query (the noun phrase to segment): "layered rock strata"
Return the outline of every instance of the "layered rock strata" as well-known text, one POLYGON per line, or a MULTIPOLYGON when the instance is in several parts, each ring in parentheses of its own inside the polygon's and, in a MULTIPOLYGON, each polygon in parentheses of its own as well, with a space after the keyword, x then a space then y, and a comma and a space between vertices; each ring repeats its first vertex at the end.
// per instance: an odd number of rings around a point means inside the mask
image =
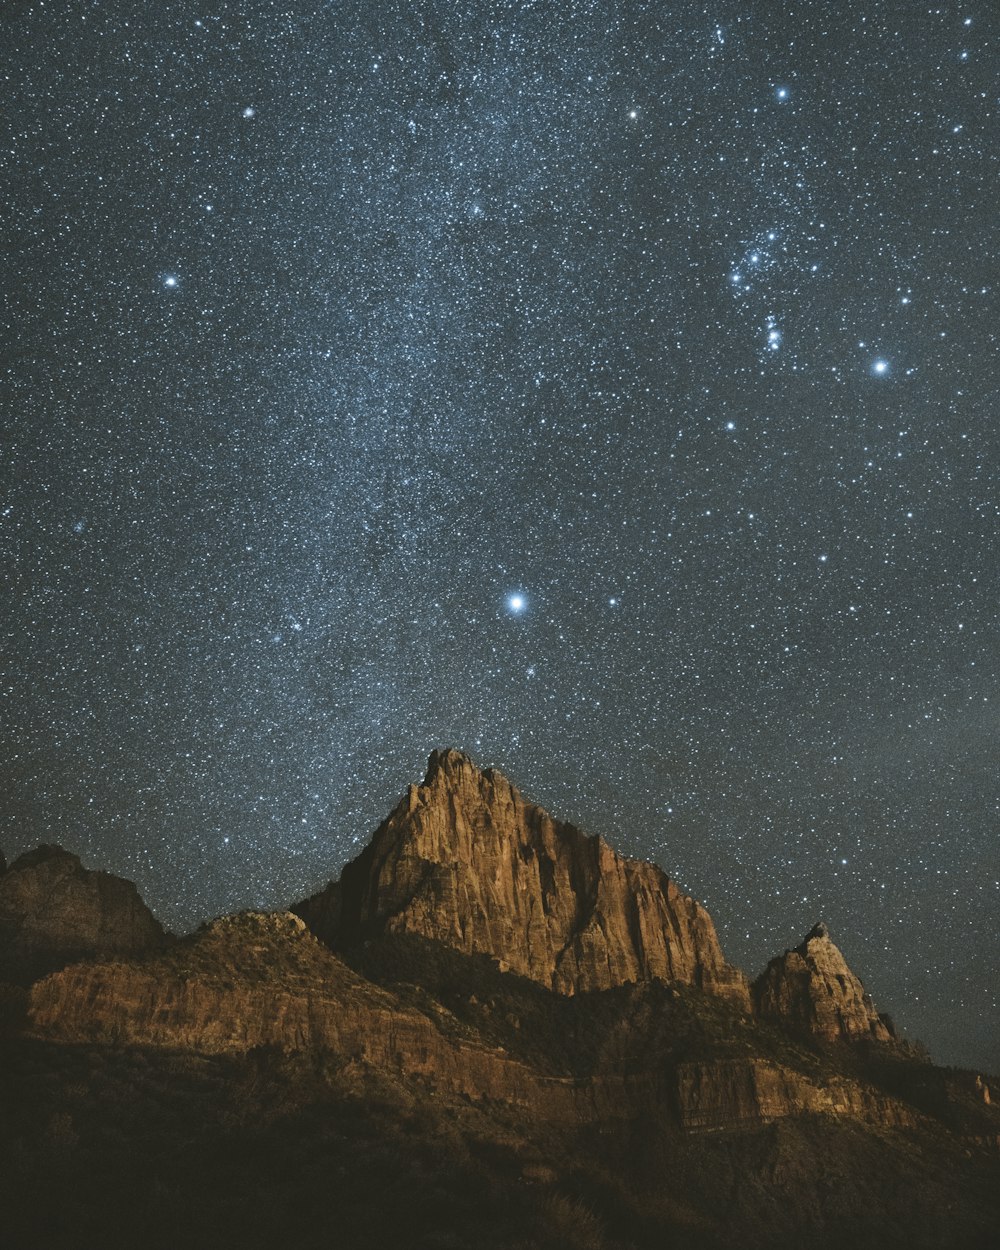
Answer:
POLYGON ((481 771, 467 756, 454 750, 433 753, 423 785, 412 787, 360 856, 346 867, 339 882, 293 908, 327 943, 344 946, 381 933, 415 933, 465 952, 492 955, 501 966, 567 995, 649 980, 692 984, 750 1007, 745 976, 725 961, 710 916, 696 901, 682 892, 657 865, 620 857, 600 837, 588 837, 525 800, 507 779, 493 770, 481 771))
POLYGON ((136 958, 162 946, 165 934, 132 883, 107 873, 85 870, 78 857, 57 846, 42 846, 17 858, 0 877, 0 979, 23 985, 79 959, 136 958))
POLYGON ((460 1026, 442 1006, 433 1003, 427 1015, 403 1004, 395 996, 358 976, 313 936, 299 917, 290 913, 245 913, 221 918, 165 954, 141 963, 76 964, 37 983, 30 992, 28 1031, 35 1036, 68 1043, 149 1045, 211 1054, 240 1053, 265 1045, 286 1052, 326 1050, 340 1057, 350 1068, 417 1080, 446 1094, 528 1108, 553 1121, 620 1118, 647 1104, 654 1095, 652 1079, 613 1076, 590 1083, 541 1075, 499 1049, 462 1036, 460 1026))
POLYGON ((682 1126, 696 1133, 753 1127, 786 1117, 819 1113, 847 1116, 883 1126, 910 1123, 904 1109, 883 1095, 843 1078, 819 1087, 805 1075, 763 1059, 718 1059, 697 1063, 649 1063, 624 1074, 614 1067, 582 1078, 547 1075, 498 1048, 467 1034, 445 1007, 431 1001, 420 1011, 356 974, 309 933, 302 919, 290 913, 244 913, 215 921, 196 936, 141 964, 91 963, 71 966, 38 982, 31 990, 27 1027, 37 1037, 69 1043, 155 1046, 210 1054, 241 1053, 265 1045, 285 1052, 326 1050, 338 1056, 348 1068, 416 1081, 442 1094, 530 1110, 535 1118, 558 1123, 605 1123, 647 1115, 678 1116, 682 1126))
POLYGON ((801 1073, 760 1057, 683 1063, 677 1068, 677 1099, 680 1121, 686 1129, 705 1132, 728 1131, 757 1126, 792 1115, 817 1114, 844 1116, 885 1127, 911 1127, 920 1119, 913 1110, 882 1092, 856 1081, 840 1077, 817 1084, 801 1073))
POLYGON ((797 947, 772 960, 752 987, 754 1007, 759 1016, 796 1027, 827 1040, 859 1040, 892 1041, 894 1034, 887 1017, 879 1015, 859 978, 852 972, 842 954, 832 941, 825 925, 819 923, 797 947))

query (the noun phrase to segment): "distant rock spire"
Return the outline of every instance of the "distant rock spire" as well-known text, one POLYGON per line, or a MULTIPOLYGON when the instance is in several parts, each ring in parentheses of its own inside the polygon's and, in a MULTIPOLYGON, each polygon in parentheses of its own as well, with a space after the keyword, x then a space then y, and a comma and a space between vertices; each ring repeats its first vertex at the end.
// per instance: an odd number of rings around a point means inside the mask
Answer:
POLYGON ((799 946, 772 960, 751 988, 755 1009, 761 1017, 782 1021, 830 1040, 862 1040, 891 1041, 894 1035, 889 1019, 878 1013, 859 978, 852 972, 838 947, 831 940, 827 926, 822 921, 813 927, 799 946))

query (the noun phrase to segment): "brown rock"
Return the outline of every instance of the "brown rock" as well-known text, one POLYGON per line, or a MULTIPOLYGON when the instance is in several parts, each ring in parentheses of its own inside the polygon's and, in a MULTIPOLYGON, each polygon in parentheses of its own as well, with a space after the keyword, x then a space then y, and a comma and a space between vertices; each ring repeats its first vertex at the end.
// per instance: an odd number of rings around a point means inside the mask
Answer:
POLYGON ((291 913, 246 913, 220 918, 191 938, 139 964, 114 963, 78 964, 41 980, 30 989, 28 1029, 34 1036, 65 1043, 156 1046, 211 1054, 238 1053, 266 1045, 285 1052, 326 1050, 339 1055, 354 1072, 371 1071, 415 1081, 443 1094, 530 1110, 534 1119, 566 1124, 608 1123, 655 1114, 695 1131, 733 1130, 803 1114, 826 1113, 883 1125, 911 1123, 913 1119, 897 1102, 844 1077, 817 1085, 805 1075, 761 1058, 718 1059, 674 1065, 667 1059, 630 1063, 623 1074, 612 1065, 585 1077, 550 1075, 464 1031, 446 1007, 429 1000, 421 1011, 359 976, 309 933, 302 919, 291 913))
POLYGON ((412 787, 360 856, 346 867, 339 882, 293 908, 327 943, 348 945, 383 932, 418 934, 465 952, 492 955, 502 966, 566 994, 655 979, 692 984, 750 1006, 744 975, 725 961, 710 916, 653 864, 620 857, 600 837, 588 837, 525 800, 504 776, 493 770, 482 771, 464 754, 451 750, 432 754, 424 784, 412 787))
POLYGON ((752 987, 755 1010, 762 1017, 783 1022, 829 1040, 862 1040, 892 1041, 894 1035, 887 1018, 879 1015, 859 978, 851 971, 839 949, 834 945, 824 924, 817 924, 799 946, 772 960, 752 987))
POLYGON ((301 919, 292 913, 244 913, 219 919, 194 936, 142 964, 108 963, 71 966, 37 983, 31 988, 27 1030, 35 1036, 68 1043, 149 1045, 207 1053, 237 1053, 268 1045, 287 1053, 316 1049, 332 1051, 356 1068, 412 1078, 449 1094, 528 1108, 544 1118, 571 1122, 583 1118, 617 1118, 649 1103, 649 1081, 618 1078, 582 1085, 575 1080, 542 1076, 501 1050, 461 1036, 454 1018, 438 1004, 421 1013, 353 972, 310 933, 301 919))
POLYGON ((89 958, 136 958, 162 945, 164 932, 143 902, 134 884, 110 874, 85 870, 77 857, 56 846, 42 846, 17 858, 0 877, 0 979, 23 985, 77 960, 89 958))
POLYGON ((898 1100, 857 1081, 837 1076, 818 1085, 802 1073, 765 1059, 751 1058, 684 1063, 677 1068, 677 1096, 681 1122, 687 1129, 707 1132, 752 1127, 790 1116, 821 1114, 848 1117, 883 1127, 903 1127, 917 1124, 918 1116, 898 1100))

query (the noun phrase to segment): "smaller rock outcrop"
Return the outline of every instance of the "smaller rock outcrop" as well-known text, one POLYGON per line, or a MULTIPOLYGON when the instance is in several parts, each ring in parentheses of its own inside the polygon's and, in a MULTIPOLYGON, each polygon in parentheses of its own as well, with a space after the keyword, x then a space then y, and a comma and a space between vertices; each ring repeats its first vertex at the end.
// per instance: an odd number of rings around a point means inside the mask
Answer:
POLYGON ((752 987, 754 1009, 759 1016, 799 1028, 827 1040, 873 1040, 884 1042, 893 1040, 894 1032, 888 1018, 877 1012, 861 981, 850 969, 841 952, 832 941, 825 923, 814 927, 799 946, 772 960, 752 987))
POLYGON ((677 1070, 677 1098, 681 1123, 687 1130, 703 1132, 728 1131, 765 1124, 785 1117, 818 1114, 847 1117, 881 1127, 906 1127, 915 1124, 918 1118, 912 1108, 874 1088, 856 1080, 836 1076, 817 1083, 803 1073, 762 1058, 730 1058, 680 1064, 677 1070))
POLYGON ((142 900, 134 884, 111 874, 84 869, 78 857, 55 845, 43 845, 17 858, 0 876, 0 980, 26 985, 70 963, 89 958, 137 958, 161 946, 164 941, 164 931, 142 900))

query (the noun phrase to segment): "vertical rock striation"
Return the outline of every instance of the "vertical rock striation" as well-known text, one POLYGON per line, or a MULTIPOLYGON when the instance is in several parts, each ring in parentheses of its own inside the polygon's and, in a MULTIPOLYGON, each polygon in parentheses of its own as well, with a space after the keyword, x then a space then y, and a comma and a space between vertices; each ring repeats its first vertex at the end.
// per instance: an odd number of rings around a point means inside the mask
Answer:
POLYGON ((164 943, 164 932, 132 883, 108 873, 85 870, 76 856, 59 847, 46 845, 20 856, 0 876, 0 980, 26 985, 74 961, 90 958, 136 958, 157 948, 164 943))
POLYGON ((359 857, 345 867, 340 881, 293 908, 330 945, 347 945, 385 932, 418 934, 464 952, 490 955, 506 968, 567 994, 656 979, 692 984, 750 1006, 745 976, 725 961, 710 916, 655 865, 618 856, 600 837, 588 837, 523 799, 514 786, 498 772, 480 769, 460 751, 433 752, 423 785, 413 786, 359 857))
POLYGON ((893 1040, 893 1031, 886 1017, 880 1016, 861 982, 850 969, 840 951, 831 940, 826 926, 822 923, 815 926, 799 946, 772 960, 751 989, 757 1015, 805 1030, 828 1040, 893 1040))

